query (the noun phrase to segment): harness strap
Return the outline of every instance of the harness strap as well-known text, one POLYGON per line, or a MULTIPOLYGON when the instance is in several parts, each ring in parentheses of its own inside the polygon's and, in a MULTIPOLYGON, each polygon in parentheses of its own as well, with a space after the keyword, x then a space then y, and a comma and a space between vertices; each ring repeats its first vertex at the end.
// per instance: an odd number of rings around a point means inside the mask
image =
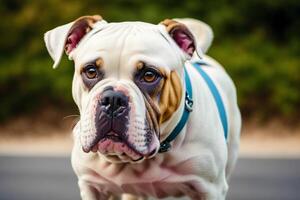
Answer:
POLYGON ((201 76, 202 76, 210 90, 212 95, 213 95, 215 101, 218 109, 220 119, 221 119, 223 129, 225 138, 227 141, 228 129, 228 123, 226 114, 225 107, 220 94, 216 86, 213 81, 205 71, 201 68, 201 64, 206 65, 206 63, 193 63, 194 68, 198 71, 201 76))

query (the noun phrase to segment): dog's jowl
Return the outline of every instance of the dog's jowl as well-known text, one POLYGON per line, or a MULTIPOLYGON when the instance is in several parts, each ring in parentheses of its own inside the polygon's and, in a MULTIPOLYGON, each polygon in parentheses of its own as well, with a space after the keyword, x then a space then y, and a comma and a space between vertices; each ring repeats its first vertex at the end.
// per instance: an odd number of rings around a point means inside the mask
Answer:
POLYGON ((45 35, 46 46, 54 62, 54 68, 58 66, 64 51, 70 59, 74 61, 74 73, 72 89, 73 98, 80 112, 80 120, 73 130, 74 144, 72 155, 72 166, 77 176, 82 200, 113 199, 143 199, 187 196, 193 200, 206 199, 217 200, 226 198, 229 177, 233 170, 238 154, 241 120, 236 98, 235 86, 222 66, 205 54, 212 41, 213 35, 209 26, 195 19, 167 19, 156 25, 142 22, 108 23, 99 16, 84 16, 72 22, 49 31, 45 35))

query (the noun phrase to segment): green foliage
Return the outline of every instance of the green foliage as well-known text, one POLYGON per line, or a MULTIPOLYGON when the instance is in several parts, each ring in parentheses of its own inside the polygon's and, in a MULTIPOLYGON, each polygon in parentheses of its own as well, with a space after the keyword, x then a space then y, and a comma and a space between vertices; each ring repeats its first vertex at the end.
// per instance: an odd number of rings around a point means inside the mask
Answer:
POLYGON ((50 0, 46 1, 32 0, 2 0, 0 4, 0 11, 3 20, 0 25, 0 93, 1 99, 0 110, 0 119, 5 119, 18 112, 26 112, 50 103, 63 107, 67 105, 73 105, 71 98, 71 82, 73 70, 72 63, 65 58, 57 70, 51 69, 52 61, 44 46, 43 33, 55 27, 69 22, 80 16, 90 14, 100 14, 108 21, 122 21, 133 20, 157 23, 165 18, 182 17, 193 17, 204 21, 213 27, 215 35, 215 40, 208 54, 212 56, 222 63, 237 85, 239 102, 245 116, 256 114, 266 117, 272 117, 276 115, 291 118, 299 117, 300 97, 300 75, 299 70, 300 62, 299 58, 300 48, 300 0, 281 1, 277 0, 247 0, 243 1, 233 0, 221 0, 215 1, 193 0, 184 1, 176 0, 154 0, 150 1, 134 0, 113 0, 109 1, 91 0, 82 1, 76 0, 70 1, 50 0))

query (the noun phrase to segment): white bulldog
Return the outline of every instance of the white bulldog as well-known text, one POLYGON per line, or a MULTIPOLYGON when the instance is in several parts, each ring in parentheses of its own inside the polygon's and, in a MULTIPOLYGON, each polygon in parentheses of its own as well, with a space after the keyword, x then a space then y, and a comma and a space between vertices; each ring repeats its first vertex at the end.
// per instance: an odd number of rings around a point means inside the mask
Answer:
POLYGON ((75 64, 72 92, 74 100, 79 109, 80 119, 73 131, 75 141, 72 156, 72 165, 77 176, 81 196, 83 200, 110 199, 145 199, 149 197, 159 198, 187 196, 193 200, 206 199, 225 199, 228 188, 228 179, 236 162, 238 154, 241 119, 237 103, 234 84, 223 68, 211 58, 203 54, 209 47, 213 37, 210 27, 198 20, 190 19, 165 20, 157 25, 141 22, 108 23, 99 16, 84 16, 72 22, 49 31, 45 35, 45 40, 48 51, 54 61, 54 69, 58 65, 64 51, 75 64), (198 73, 197 66, 208 76, 217 91, 213 92, 206 79, 198 73))

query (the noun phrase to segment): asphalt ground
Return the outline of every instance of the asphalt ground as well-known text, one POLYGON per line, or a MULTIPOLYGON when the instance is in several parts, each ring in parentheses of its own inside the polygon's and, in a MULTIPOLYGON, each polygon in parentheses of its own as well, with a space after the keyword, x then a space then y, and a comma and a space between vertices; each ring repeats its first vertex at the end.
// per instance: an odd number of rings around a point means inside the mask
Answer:
MULTIPOLYGON (((80 200, 76 177, 73 173, 69 158, 65 157, 53 157, 49 156, 45 157, 7 156, 0 156, 0 200, 80 200)), ((241 158, 238 163, 230 183, 229 193, 227 197, 228 200, 300 200, 300 159, 268 159, 246 158, 241 158)), ((172 200, 174 198, 168 198, 168 200, 172 200)))

